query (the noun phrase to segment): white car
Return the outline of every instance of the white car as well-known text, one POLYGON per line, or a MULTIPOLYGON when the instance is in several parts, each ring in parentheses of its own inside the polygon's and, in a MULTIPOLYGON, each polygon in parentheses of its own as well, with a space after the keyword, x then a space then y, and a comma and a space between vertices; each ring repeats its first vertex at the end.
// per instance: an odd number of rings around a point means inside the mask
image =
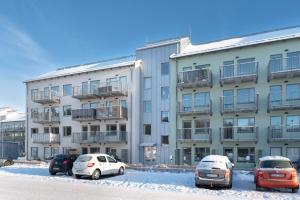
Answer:
POLYGON ((76 178, 80 178, 82 176, 89 176, 94 180, 98 180, 102 174, 103 175, 118 174, 123 175, 125 172, 125 164, 121 162, 116 161, 114 158, 106 154, 83 154, 85 155, 80 155, 75 161, 73 164, 72 172, 76 178))

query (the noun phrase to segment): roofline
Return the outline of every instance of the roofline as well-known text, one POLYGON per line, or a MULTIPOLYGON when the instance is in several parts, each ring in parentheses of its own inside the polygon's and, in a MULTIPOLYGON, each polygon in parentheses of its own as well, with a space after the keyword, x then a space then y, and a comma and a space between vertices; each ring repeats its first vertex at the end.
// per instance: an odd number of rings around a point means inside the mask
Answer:
MULTIPOLYGON (((192 56, 194 55, 209 53, 226 50, 229 49, 233 49, 242 47, 246 47, 255 45, 268 43, 273 42, 282 41, 290 39, 293 39, 300 38, 300 34, 294 34, 286 36, 287 35, 271 39, 265 39, 252 42, 242 43, 238 45, 233 45, 228 47, 224 47, 216 49, 207 50, 201 51, 196 51, 187 53, 177 54, 178 55, 174 54, 169 57, 172 59, 183 57, 192 56)), ((269 33, 271 32, 284 30, 294 28, 299 28, 300 26, 292 26, 290 27, 289 27, 274 29, 266 31, 258 32, 250 34, 243 35, 227 38, 219 40, 210 41, 205 43, 196 44, 195 46, 198 45, 203 45, 212 43, 219 42, 232 39, 243 37, 252 36, 260 34, 269 33)))
POLYGON ((145 46, 135 49, 138 50, 136 51, 143 50, 151 48, 155 48, 163 46, 165 46, 178 43, 183 39, 189 38, 191 37, 185 36, 181 36, 177 37, 161 40, 156 41, 147 43, 146 45, 145 43, 145 46))

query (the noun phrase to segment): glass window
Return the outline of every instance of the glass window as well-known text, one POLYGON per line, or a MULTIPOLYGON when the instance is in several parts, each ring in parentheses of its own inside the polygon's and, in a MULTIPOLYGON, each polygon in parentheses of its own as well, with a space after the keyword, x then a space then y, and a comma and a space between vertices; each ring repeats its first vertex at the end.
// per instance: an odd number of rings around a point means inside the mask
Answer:
POLYGON ((161 144, 164 145, 168 145, 169 143, 169 136, 161 136, 161 144))
POLYGON ((255 119, 253 118, 239 118, 237 119, 238 131, 239 133, 244 132, 254 132, 255 128, 255 119))
POLYGON ((223 77, 225 78, 229 77, 233 77, 234 75, 234 61, 227 61, 223 62, 223 77))
POLYGON ((161 99, 168 99, 169 97, 169 87, 167 86, 163 87, 161 87, 161 99))
POLYGON ((106 79, 107 86, 115 86, 117 83, 117 78, 107 78, 107 81, 106 79))
POLYGON ((194 161, 198 162, 199 161, 203 158, 208 155, 210 155, 210 148, 195 147, 195 154, 194 161))
POLYGON ((89 103, 84 103, 81 105, 82 109, 89 109, 90 107, 89 103))
POLYGON ((98 103, 90 103, 90 108, 93 109, 97 109, 98 107, 98 103))
POLYGON ((34 159, 38 159, 38 147, 31 147, 31 158, 34 159))
POLYGON ((270 121, 272 128, 280 128, 281 127, 282 121, 281 116, 272 116, 270 119, 270 121))
POLYGON ((255 67, 255 58, 248 58, 246 59, 242 59, 238 60, 238 70, 237 68, 238 75, 252 74, 255 73, 256 68, 255 67))
POLYGON ((271 55, 270 57, 269 68, 270 66, 270 71, 273 72, 281 71, 282 69, 282 54, 274 54, 276 55, 271 55))
POLYGON ((223 153, 223 155, 228 157, 228 158, 233 164, 234 158, 234 149, 232 148, 224 148, 223 153))
POLYGON ((38 89, 32 89, 31 92, 31 99, 33 100, 37 99, 38 95, 38 89))
POLYGON ((248 88, 244 89, 238 89, 237 92, 237 103, 251 103, 255 102, 255 92, 254 88, 248 88))
POLYGON ((237 160, 239 162, 247 162, 254 163, 255 161, 255 149, 253 148, 238 148, 237 151, 238 155, 237 160))
POLYGON ((195 125, 195 134, 199 134, 203 133, 207 134, 209 130, 210 126, 210 120, 206 120, 207 119, 203 120, 195 120, 194 127, 195 125))
POLYGON ((270 86, 270 102, 273 106, 275 104, 279 104, 281 103, 282 93, 282 89, 280 85, 273 85, 275 86, 270 86))
POLYGON ((38 118, 38 108, 31 108, 31 119, 34 119, 38 118))
POLYGON ((209 105, 210 97, 210 96, 209 92, 203 92, 199 93, 195 93, 194 98, 194 103, 195 105, 193 106, 198 107, 205 106, 209 105))
POLYGON ((169 62, 164 62, 166 63, 161 63, 161 75, 169 75, 169 62))
POLYGON ((228 109, 233 109, 234 98, 233 94, 233 90, 226 90, 224 91, 223 92, 223 106, 225 110, 228 109))
POLYGON ((293 148, 295 147, 287 147, 286 157, 288 157, 292 162, 293 163, 295 164, 299 161, 300 157, 300 148, 298 147, 293 148))
POLYGON ((90 153, 100 153, 100 147, 91 147, 90 149, 90 153))
POLYGON ((169 122, 169 112, 167 111, 162 111, 161 114, 161 122, 169 122))
POLYGON ((151 101, 144 101, 144 112, 146 113, 150 113, 152 110, 151 101))
POLYGON ((151 135, 151 124, 144 124, 144 134, 147 135, 151 135))
POLYGON ((286 86, 287 92, 287 100, 299 100, 300 98, 300 84, 289 84, 286 86))
POLYGON ((290 115, 292 116, 287 116, 286 119, 287 131, 290 132, 300 132, 300 115, 290 115))
POLYGON ((100 81, 98 80, 93 80, 95 81, 91 81, 90 84, 90 90, 91 94, 97 94, 100 83, 100 81))
POLYGON ((192 94, 186 94, 182 95, 183 111, 188 112, 186 111, 191 111, 192 107, 192 94))
POLYGON ((119 76, 120 86, 122 88, 120 88, 122 91, 127 89, 127 76, 121 76, 120 78, 119 76))
POLYGON ((72 96, 72 84, 65 84, 67 85, 63 85, 63 96, 72 96))
POLYGON ((82 95, 88 95, 89 93, 89 87, 88 82, 82 82, 82 95))
POLYGON ((63 115, 66 116, 70 116, 71 114, 71 105, 66 105, 64 106, 63 107, 63 115))
POLYGON ((109 156, 107 156, 107 159, 109 163, 117 163, 117 161, 111 157, 109 156))
POLYGON ((64 126, 63 129, 63 136, 71 136, 72 132, 72 127, 70 126, 64 126))
POLYGON ((53 86, 51 87, 52 95, 55 96, 59 96, 59 91, 60 93, 59 88, 59 86, 53 86))
POLYGON ((151 89, 151 77, 145 77, 144 80, 144 89, 151 89))
POLYGON ((290 52, 292 53, 287 53, 287 69, 299 69, 300 67, 300 52, 290 52))
POLYGON ((101 156, 97 157, 98 161, 101 162, 107 162, 105 156, 101 156))
POLYGON ((31 128, 31 134, 37 134, 39 130, 38 128, 31 128))

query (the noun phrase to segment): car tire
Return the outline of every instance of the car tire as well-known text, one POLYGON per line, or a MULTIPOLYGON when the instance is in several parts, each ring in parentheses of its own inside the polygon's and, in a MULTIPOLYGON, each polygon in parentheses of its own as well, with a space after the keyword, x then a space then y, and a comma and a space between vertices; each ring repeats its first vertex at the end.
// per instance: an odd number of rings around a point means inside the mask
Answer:
POLYGON ((73 176, 72 168, 71 170, 70 168, 67 172, 68 177, 69 176, 73 176))
POLYGON ((120 167, 118 175, 119 174, 120 175, 124 175, 125 171, 124 167, 120 167))
POLYGON ((50 171, 49 170, 50 175, 54 176, 55 174, 56 176, 56 172, 50 171))
POLYGON ((257 182, 256 182, 255 186, 257 187, 255 187, 256 191, 261 191, 262 189, 263 188, 259 186, 257 182))
POLYGON ((229 185, 228 184, 227 189, 232 189, 232 180, 229 185))
POLYGON ((81 175, 76 174, 74 175, 76 179, 80 179, 81 177, 81 175))
POLYGON ((195 182, 195 187, 197 188, 201 188, 203 186, 199 184, 197 184, 195 182))
POLYGON ((292 193, 298 193, 299 188, 293 188, 292 191, 292 193))
POLYGON ((101 173, 99 169, 98 169, 94 170, 94 171, 91 178, 93 179, 91 180, 99 180, 101 175, 101 173))
POLYGON ((4 166, 10 166, 11 164, 10 160, 6 160, 3 165, 4 166))

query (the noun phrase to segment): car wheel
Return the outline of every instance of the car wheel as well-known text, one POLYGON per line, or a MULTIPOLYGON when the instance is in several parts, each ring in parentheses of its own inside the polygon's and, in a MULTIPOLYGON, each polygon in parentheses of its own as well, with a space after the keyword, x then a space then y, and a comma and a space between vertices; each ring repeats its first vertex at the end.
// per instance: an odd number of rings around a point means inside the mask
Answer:
POLYGON ((119 171, 119 175, 123 175, 125 172, 124 167, 120 167, 119 171))
POLYGON ((11 164, 12 163, 8 160, 6 160, 3 165, 4 166, 10 166, 11 164))
POLYGON ((232 182, 230 182, 230 183, 227 187, 228 189, 232 189, 232 182))
POLYGON ((261 191, 262 189, 257 183, 256 181, 256 188, 254 188, 258 191, 261 191))
POLYGON ((199 184, 195 183, 195 187, 197 188, 201 188, 202 186, 199 184))
POLYGON ((72 169, 69 169, 67 172, 68 176, 72 176, 73 174, 72 169))
POLYGON ((75 174, 75 178, 77 179, 81 178, 81 175, 75 174))
POLYGON ((292 193, 298 193, 298 188, 293 188, 292 191, 292 193))
POLYGON ((101 179, 100 178, 101 174, 100 170, 96 169, 93 173, 92 175, 92 179, 95 180, 101 179))
POLYGON ((52 176, 56 175, 56 172, 50 171, 49 172, 52 176))

